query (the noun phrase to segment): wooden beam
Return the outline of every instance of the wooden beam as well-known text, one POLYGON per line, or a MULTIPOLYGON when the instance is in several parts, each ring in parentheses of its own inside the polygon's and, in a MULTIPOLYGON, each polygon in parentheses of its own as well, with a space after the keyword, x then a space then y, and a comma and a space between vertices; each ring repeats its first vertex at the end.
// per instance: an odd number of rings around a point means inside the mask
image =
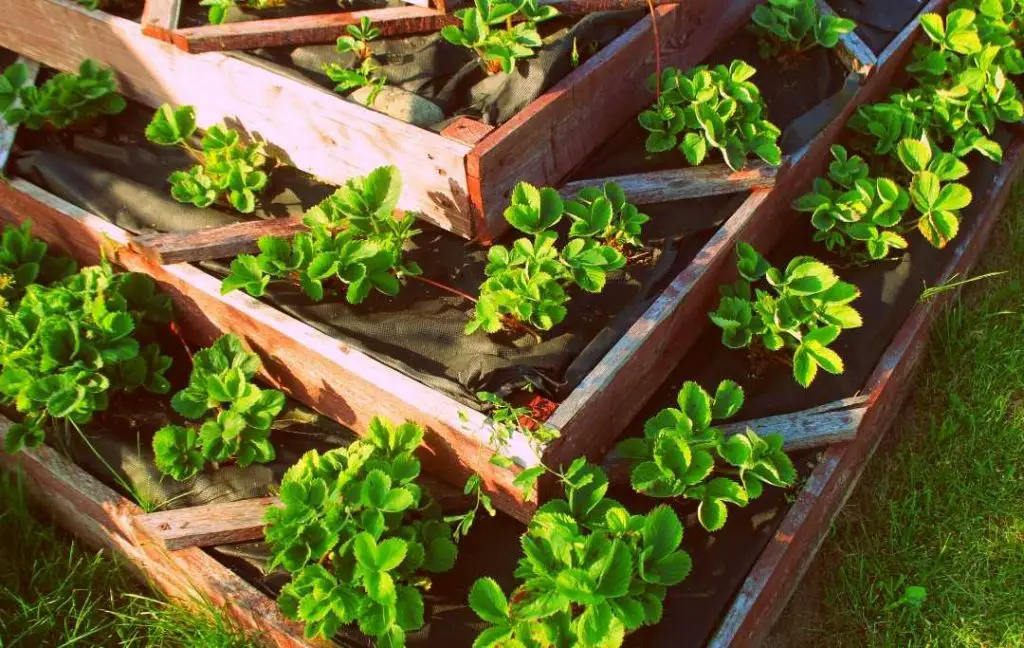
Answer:
MULTIPOLYGON (((0 118, 0 174, 2 174, 13 150, 18 130, 18 126, 9 124, 0 118)), ((16 62, 24 65, 28 71, 28 81, 30 84, 35 82, 40 68, 39 63, 23 56, 19 56, 16 62)), ((11 107, 16 107, 20 106, 20 99, 16 98, 11 107)))
POLYGON ((178 27, 182 0, 145 0, 145 3, 141 20, 143 34, 170 43, 170 32, 178 27))
POLYGON ((601 186, 607 182, 614 182, 622 188, 630 202, 639 205, 741 192, 753 189, 769 188, 774 185, 778 169, 758 161, 749 163, 742 171, 734 171, 724 164, 711 164, 620 176, 575 181, 561 186, 560 193, 566 198, 572 197, 586 187, 601 186))
POLYGON ((493 131, 495 127, 466 116, 459 116, 441 130, 440 134, 445 137, 471 146, 474 146, 493 131))
POLYGON ((160 233, 134 236, 129 244, 140 253, 158 264, 192 263, 206 260, 232 258, 240 254, 254 253, 258 250, 257 241, 264 236, 288 237, 307 229, 300 217, 284 217, 272 219, 248 221, 224 226, 184 232, 160 233))
POLYGON ((115 69, 119 88, 129 98, 154 107, 164 103, 194 105, 200 129, 225 121, 268 143, 271 155, 327 182, 341 185, 352 176, 364 175, 376 167, 393 164, 401 171, 403 186, 399 207, 420 213, 423 218, 467 238, 473 237, 473 222, 469 206, 465 161, 470 147, 358 105, 306 81, 281 74, 240 57, 212 53, 202 56, 191 56, 170 45, 142 35, 138 23, 100 12, 88 11, 74 0, 5 0, 0 15, 0 45, 50 66, 67 71, 77 70, 82 59, 89 58, 115 69))
POLYGON ((202 547, 258 540, 263 538, 264 514, 268 507, 280 505, 280 500, 273 497, 262 497, 230 502, 191 507, 138 515, 131 520, 140 531, 161 544, 168 550, 176 550, 195 546, 202 547))
MULTIPOLYGON (((871 48, 854 31, 841 35, 836 50, 836 54, 848 69, 864 77, 868 76, 877 64, 877 58, 871 48)), ((819 11, 824 15, 838 15, 826 0, 816 0, 819 11)))
MULTIPOLYGON (((526 181, 539 186, 556 186, 584 159, 654 99, 646 84, 647 77, 654 71, 654 40, 651 17, 645 17, 612 43, 603 49, 474 147, 469 156, 467 167, 470 194, 477 213, 477 229, 483 242, 490 242, 509 227, 502 214, 516 181, 526 181)), ((687 68, 700 62, 726 37, 747 21, 756 0, 739 0, 723 3, 718 0, 694 0, 686 3, 657 6, 655 10, 663 53, 662 64, 687 68)))
MULTIPOLYGON (((891 343, 869 379, 865 390, 870 400, 860 433, 852 443, 830 447, 751 572, 709 644, 710 648, 742 648, 759 646, 770 631, 830 530, 835 519, 853 490, 886 431, 892 426, 902 404, 914 388, 913 377, 926 352, 932 323, 952 300, 956 291, 949 291, 916 306, 891 343)), ((1003 166, 984 195, 974 198, 983 207, 970 230, 962 232, 954 254, 939 283, 957 276, 966 276, 981 254, 1010 192, 1013 181, 1024 166, 1024 140, 1018 138, 1007 151, 1003 166)))
POLYGON ((384 36, 396 36, 439 31, 444 26, 458 23, 458 19, 432 8, 416 6, 404 6, 359 11, 246 21, 174 30, 170 35, 172 43, 181 50, 192 53, 213 52, 228 50, 247 50, 268 47, 305 45, 332 42, 345 33, 346 26, 357 24, 364 17, 371 19, 384 36))

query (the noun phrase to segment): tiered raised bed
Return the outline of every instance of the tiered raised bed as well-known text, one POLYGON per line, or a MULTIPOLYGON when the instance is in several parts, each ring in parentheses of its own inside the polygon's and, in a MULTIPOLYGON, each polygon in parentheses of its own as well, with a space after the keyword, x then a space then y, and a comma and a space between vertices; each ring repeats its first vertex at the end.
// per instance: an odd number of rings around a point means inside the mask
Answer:
MULTIPOLYGON (((847 38, 839 52, 851 73, 816 135, 792 154, 776 175, 756 170, 733 174, 704 168, 617 177, 635 201, 652 203, 711 194, 750 192, 650 306, 557 407, 547 421, 561 436, 537 457, 522 438, 515 438, 510 452, 517 465, 510 470, 491 463, 491 423, 484 414, 263 303, 240 294, 220 296, 220 280, 193 265, 160 263, 195 259, 196 241, 182 247, 182 235, 142 240, 21 178, 0 184, 0 218, 12 224, 32 220, 35 234, 82 261, 96 262, 101 250, 121 267, 151 275, 173 298, 181 328, 196 343, 207 343, 228 331, 243 336, 264 359, 264 377, 293 397, 360 432, 374 415, 421 423, 428 431, 422 458, 434 475, 460 485, 472 473, 480 474, 499 509, 526 520, 536 506, 511 485, 517 472, 541 463, 559 467, 584 454, 598 461, 626 430, 633 430, 647 400, 678 372, 705 331, 718 286, 732 280, 735 242, 745 241, 767 252, 796 222, 789 206, 826 167, 829 151, 858 105, 878 99, 890 89, 921 30, 916 17, 876 57, 859 38, 847 38)), ((335 182, 383 163, 395 163, 407 177, 402 205, 459 234, 488 240, 500 232, 500 214, 515 180, 555 185, 652 98, 639 83, 653 68, 649 18, 639 23, 506 124, 485 133, 474 124, 469 143, 404 124, 230 56, 214 53, 193 55, 141 35, 138 23, 82 10, 63 0, 13 0, 13 9, 0 15, 0 44, 47 65, 70 70, 85 56, 115 67, 126 95, 151 106, 166 101, 197 104, 202 124, 233 118, 288 152, 296 166, 335 182), (293 131, 291 116, 302 114, 308 132, 293 131), (64 26, 59 38, 39 26, 59 21, 64 26), (195 83, 196 78, 216 79, 215 91, 195 83)), ((686 614, 686 593, 667 600, 666 617, 679 616, 693 627, 686 645, 755 646, 771 627, 903 400, 926 343, 930 323, 951 296, 947 293, 915 305, 860 390, 818 407, 747 422, 754 429, 782 432, 792 452, 828 447, 802 456, 807 478, 792 506, 777 501, 774 521, 756 526, 759 534, 730 555, 729 571, 695 620, 686 614)), ((0 462, 23 467, 37 494, 76 534, 126 555, 156 585, 174 597, 200 596, 226 606, 243 625, 257 630, 270 645, 307 646, 299 627, 281 618, 272 600, 200 548, 261 538, 266 498, 148 515, 46 446, 0 462)), ((710 3, 657 5, 664 63, 685 67, 699 62, 748 18, 753 2, 733 2, 725 12, 710 3)), ((977 259, 1024 158, 1024 142, 1019 134, 1005 146, 1005 161, 975 193, 975 207, 932 284, 965 274, 977 259)), ((666 633, 646 636, 647 645, 667 645, 666 633)), ((921 12, 941 11, 947 0, 932 0, 921 12)), ((162 7, 166 28, 173 29, 168 3, 147 6, 162 7)), ((218 242, 206 232, 198 247, 218 242)), ((575 179, 563 192, 590 181, 575 179)))

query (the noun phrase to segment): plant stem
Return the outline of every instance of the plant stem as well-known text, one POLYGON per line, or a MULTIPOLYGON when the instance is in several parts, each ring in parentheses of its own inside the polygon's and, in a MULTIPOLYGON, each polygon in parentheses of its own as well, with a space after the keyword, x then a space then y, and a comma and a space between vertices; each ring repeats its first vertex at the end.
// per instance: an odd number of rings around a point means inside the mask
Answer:
POLYGON ((655 79, 656 87, 656 100, 660 99, 661 89, 661 79, 662 73, 660 51, 661 47, 658 26, 657 17, 653 0, 647 0, 648 6, 652 21, 652 32, 654 40, 655 67, 656 69, 655 79))
POLYGON ((478 299, 471 296, 470 295, 459 290, 436 281, 419 275, 405 275, 408 277, 425 283, 456 295, 473 303, 477 303, 478 299))

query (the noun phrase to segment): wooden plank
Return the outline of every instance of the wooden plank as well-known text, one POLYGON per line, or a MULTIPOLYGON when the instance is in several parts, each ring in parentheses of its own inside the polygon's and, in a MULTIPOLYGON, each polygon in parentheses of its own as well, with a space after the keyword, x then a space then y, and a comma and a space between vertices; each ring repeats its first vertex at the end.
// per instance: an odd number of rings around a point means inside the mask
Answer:
POLYGON ((213 504, 137 515, 132 518, 132 522, 140 531, 161 544, 168 550, 176 550, 194 546, 202 547, 258 540, 263 538, 264 514, 268 507, 280 505, 280 500, 274 496, 241 500, 234 502, 213 504))
MULTIPOLYGON (((48 446, 11 454, 0 453, 0 467, 19 472, 25 477, 28 491, 58 523, 90 546, 119 554, 140 579, 172 598, 201 610, 210 604, 224 608, 231 618, 263 645, 274 648, 327 648, 328 642, 304 640, 301 625, 283 618, 273 601, 201 550, 196 548, 170 552, 154 545, 134 531, 130 518, 143 512, 134 504, 109 488, 48 446)), ((0 441, 12 422, 0 416, 0 441)))
POLYGON ((494 130, 494 127, 467 116, 459 116, 441 130, 440 134, 445 137, 471 146, 475 145, 494 130))
MULTIPOLYGON (((910 30, 902 35, 902 40, 890 46, 888 55, 856 90, 855 94, 819 134, 807 145, 791 157, 789 166, 781 170, 772 190, 755 190, 744 207, 731 217, 694 260, 564 401, 547 423, 561 431, 561 437, 547 448, 544 457, 545 464, 556 466, 584 453, 596 459, 613 444, 617 436, 710 324, 706 316, 717 296, 718 285, 730 282, 735 276, 733 252, 735 241, 743 240, 762 250, 770 250, 799 216, 788 207, 826 167, 830 156, 829 149, 842 132, 848 119, 859 106, 890 90, 893 76, 902 69, 902 60, 912 47, 917 30, 910 30)), ((941 7, 946 0, 932 0, 929 7, 941 7)))
POLYGON ((137 23, 99 12, 88 12, 73 0, 5 0, 0 17, 0 45, 59 69, 74 70, 86 56, 115 69, 122 93, 149 106, 194 104, 200 128, 226 121, 268 142, 273 156, 336 185, 379 166, 393 164, 401 170, 403 185, 400 206, 468 239, 473 235, 464 162, 470 147, 347 101, 333 93, 296 78, 280 75, 246 59, 214 53, 196 57, 141 34, 137 23))
POLYGON ((696 167, 689 167, 603 178, 581 180, 568 183, 560 187, 560 193, 567 198, 575 196, 580 190, 587 187, 600 186, 607 182, 614 182, 622 188, 630 202, 639 205, 741 192, 757 188, 767 188, 774 185, 778 169, 762 162, 750 162, 742 171, 734 171, 724 164, 709 164, 696 167))
MULTIPOLYGON (((489 464, 493 452, 487 445, 493 431, 485 416, 372 359, 358 350, 238 291, 222 297, 219 280, 190 265, 157 265, 129 245, 129 233, 58 198, 19 178, 10 183, 0 183, 0 220, 15 223, 33 220, 33 233, 84 262, 96 262, 102 247, 108 258, 127 269, 151 275, 174 300, 177 320, 196 344, 206 345, 229 331, 242 337, 263 358, 263 377, 282 391, 362 434, 373 416, 380 415, 394 421, 412 421, 424 426, 427 435, 420 456, 426 469, 460 487, 471 474, 479 473, 496 506, 517 518, 527 520, 536 503, 522 501, 520 491, 511 483, 520 469, 508 470, 489 464)), ((522 435, 515 433, 506 454, 523 467, 535 466, 538 458, 522 435)))
MULTIPOLYGON (((0 175, 5 168, 13 149, 18 129, 18 126, 9 124, 0 118, 0 175)), ((19 56, 16 62, 25 65, 28 71, 28 75, 29 83, 34 83, 38 75, 40 66, 37 62, 22 56, 19 56)), ((15 99, 11 107, 16 107, 20 106, 20 99, 15 99)))
POLYGON ((719 428, 727 435, 742 433, 749 428, 761 435, 772 434, 779 434, 783 436, 785 450, 792 451, 810 449, 853 440, 866 411, 866 405, 847 409, 839 409, 827 411, 803 411, 724 425, 719 428))
MULTIPOLYGON (((876 65, 878 60, 873 50, 853 31, 842 35, 836 48, 836 53, 848 69, 865 77, 870 74, 876 65)), ((826 0, 817 0, 817 5, 821 13, 825 15, 838 15, 826 0)))
MULTIPOLYGON (((508 227, 502 215, 515 182, 525 181, 538 185, 555 186, 604 141, 654 99, 646 87, 646 79, 654 70, 653 20, 645 18, 570 74, 472 149, 467 163, 469 188, 477 214, 480 239, 486 242, 500 235, 508 227)), ((687 68, 704 59, 721 40, 744 23, 752 10, 755 0, 737 0, 723 4, 716 0, 694 0, 676 5, 661 5, 656 8, 664 64, 687 68)))
POLYGON ((170 31, 177 28, 181 9, 181 0, 146 0, 141 19, 143 34, 168 42, 170 41, 170 31))
POLYGON ((432 8, 416 6, 404 6, 369 10, 246 21, 174 30, 170 33, 172 43, 182 51, 194 53, 257 49, 265 47, 296 46, 332 42, 345 33, 346 26, 357 24, 363 18, 369 18, 385 37, 440 31, 445 25, 458 23, 458 19, 432 8))
POLYGON ((271 219, 249 221, 187 232, 158 233, 133 237, 129 245, 158 264, 188 263, 214 259, 232 258, 240 254, 254 253, 258 250, 257 241, 262 236, 288 237, 307 229, 299 217, 284 217, 271 219))
MULTIPOLYGON (((917 305, 886 351, 869 380, 866 389, 871 401, 855 441, 828 450, 803 491, 748 577, 710 644, 712 648, 759 646, 782 611, 830 529, 833 521, 852 492, 881 439, 896 417, 903 402, 913 388, 913 376, 925 353, 932 323, 953 298, 954 290, 917 305)), ((1013 180, 1024 168, 1024 140, 1018 138, 1008 152, 1002 169, 984 196, 974 198, 985 206, 971 232, 961 240, 940 281, 966 275, 981 254, 1011 190, 1013 180)))

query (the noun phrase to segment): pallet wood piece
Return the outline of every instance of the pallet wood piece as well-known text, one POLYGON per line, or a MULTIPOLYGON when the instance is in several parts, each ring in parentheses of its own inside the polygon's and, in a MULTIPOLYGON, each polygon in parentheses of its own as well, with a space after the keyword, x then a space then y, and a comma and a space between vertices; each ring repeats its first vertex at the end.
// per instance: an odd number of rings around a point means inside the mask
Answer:
POLYGON ((198 124, 202 129, 226 120, 269 142, 271 154, 330 183, 342 184, 352 176, 363 175, 378 166, 394 164, 402 173, 403 191, 399 206, 419 212, 440 227, 471 238, 473 222, 469 209, 465 162, 470 147, 350 102, 333 93, 297 79, 281 75, 241 58, 214 53, 196 57, 141 34, 138 23, 100 12, 90 12, 73 0, 5 0, 0 17, 0 46, 61 70, 76 70, 84 57, 115 68, 120 89, 127 97, 153 107, 168 102, 177 105, 190 104, 196 107, 198 124))
POLYGON ((494 127, 469 117, 463 116, 459 116, 441 130, 440 134, 445 137, 472 146, 474 146, 493 131, 494 127))
POLYGON ((371 19, 384 37, 433 32, 458 21, 454 17, 432 8, 419 6, 404 6, 326 14, 256 20, 172 30, 169 34, 171 43, 183 51, 191 53, 216 52, 228 50, 247 50, 267 47, 294 46, 332 42, 344 34, 346 26, 358 24, 363 17, 371 19))
POLYGON ((160 233, 136 236, 131 239, 130 245, 139 252, 158 264, 190 263, 213 259, 231 258, 240 254, 256 253, 258 239, 263 236, 288 237, 307 229, 299 217, 282 217, 272 219, 247 221, 224 226, 186 232, 160 233))
POLYGON ((570 198, 586 187, 601 186, 607 182, 614 182, 622 188, 630 202, 639 205, 673 201, 677 200, 741 192, 747 190, 768 188, 774 185, 778 169, 757 160, 739 171, 734 171, 724 164, 707 164, 696 167, 689 167, 595 179, 580 180, 565 184, 559 190, 563 197, 570 198))
MULTIPOLYGON (((137 577, 169 597, 202 610, 205 605, 211 604, 224 609, 231 618, 263 645, 272 648, 328 648, 332 643, 304 640, 300 625, 283 618, 273 601, 199 548, 168 552, 134 531, 131 518, 143 512, 137 506, 100 482, 50 447, 44 446, 12 455, 0 453, 0 467, 19 472, 24 476, 27 490, 53 517, 55 521, 90 546, 119 554, 137 577)), ((12 423, 0 416, 0 441, 12 423)))
MULTIPOLYGON (((952 290, 918 304, 892 341, 869 380, 865 389, 870 401, 857 438, 849 444, 834 446, 827 451, 800 495, 751 572, 709 646, 713 648, 758 646, 768 634, 824 540, 834 520, 852 492, 884 434, 893 423, 902 404, 913 389, 913 377, 925 354, 932 323, 954 298, 952 290)), ((956 251, 939 282, 946 282, 957 276, 965 276, 981 254, 1010 192, 1014 178, 1024 169, 1024 139, 1019 137, 1007 152, 1002 169, 984 195, 974 198, 985 208, 978 216, 978 223, 967 236, 957 241, 956 251)))
MULTIPOLYGON (((871 48, 853 31, 841 36, 836 49, 836 53, 848 69, 865 77, 871 73, 877 63, 878 59, 871 48)), ((838 15, 829 5, 826 0, 817 0, 818 9, 824 15, 838 15)))
POLYGON ((170 43, 170 32, 178 27, 182 0, 145 0, 141 21, 143 34, 170 43))
MULTIPOLYGON (((4 169, 11 153, 13 149, 18 129, 18 125, 10 125, 0 117, 0 173, 4 169)), ((24 57, 19 56, 16 62, 25 65, 28 71, 28 78, 30 83, 34 83, 38 75, 40 67, 38 63, 24 57)), ((16 107, 20 106, 20 99, 15 99, 11 107, 16 107)))
MULTIPOLYGON (((613 445, 620 431, 628 424, 710 324, 705 315, 712 309, 719 285, 732 281, 735 275, 734 246, 740 239, 763 251, 769 249, 785 233, 796 217, 788 207, 827 166, 831 147, 858 106, 889 90, 893 76, 903 68, 902 59, 908 54, 920 29, 916 17, 912 27, 903 31, 842 110, 814 139, 792 157, 789 166, 780 171, 772 190, 754 190, 747 202, 724 224, 692 262, 671 284, 557 409, 547 423, 562 433, 546 450, 544 458, 547 465, 562 465, 583 454, 597 460, 613 445)), ((932 0, 924 10, 940 8, 949 0, 932 0)))

